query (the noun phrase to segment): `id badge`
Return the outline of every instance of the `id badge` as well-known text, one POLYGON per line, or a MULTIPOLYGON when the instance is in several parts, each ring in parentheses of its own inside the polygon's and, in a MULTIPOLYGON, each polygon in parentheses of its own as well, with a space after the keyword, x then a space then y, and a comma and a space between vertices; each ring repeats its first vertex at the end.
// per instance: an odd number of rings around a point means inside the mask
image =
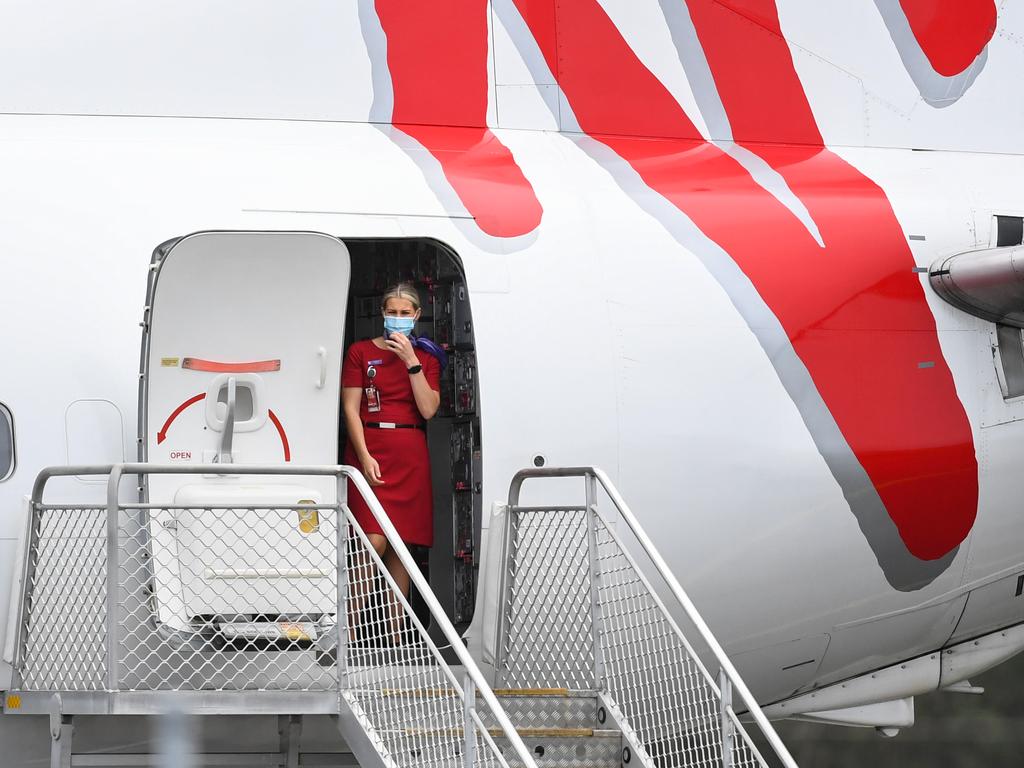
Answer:
POLYGON ((381 406, 379 392, 374 385, 365 388, 368 412, 373 413, 379 412, 381 410, 381 406))

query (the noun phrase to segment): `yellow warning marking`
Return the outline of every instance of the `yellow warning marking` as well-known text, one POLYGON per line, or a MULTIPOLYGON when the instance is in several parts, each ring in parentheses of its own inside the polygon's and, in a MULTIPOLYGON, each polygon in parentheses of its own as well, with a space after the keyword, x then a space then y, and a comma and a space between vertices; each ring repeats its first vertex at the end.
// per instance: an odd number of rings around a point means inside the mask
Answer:
MULTIPOLYGON (((319 519, 319 510, 313 509, 297 509, 298 517, 298 528, 300 532, 307 535, 318 531, 320 522, 319 519)), ((300 500, 297 505, 310 504, 316 504, 311 500, 300 500)))
POLYGON ((180 362, 180 358, 176 357, 162 357, 161 360, 161 367, 179 367, 180 362))
POLYGON ((12 694, 8 694, 6 698, 5 709, 12 710, 16 710, 21 708, 21 699, 20 695, 12 694))
POLYGON ((589 737, 594 737, 594 730, 591 728, 517 728, 516 730, 519 735, 523 737, 550 737, 555 738, 562 737, 566 738, 589 737))
POLYGON ((288 640, 293 641, 309 641, 310 638, 307 632, 298 624, 286 623, 281 623, 279 626, 281 631, 288 640))

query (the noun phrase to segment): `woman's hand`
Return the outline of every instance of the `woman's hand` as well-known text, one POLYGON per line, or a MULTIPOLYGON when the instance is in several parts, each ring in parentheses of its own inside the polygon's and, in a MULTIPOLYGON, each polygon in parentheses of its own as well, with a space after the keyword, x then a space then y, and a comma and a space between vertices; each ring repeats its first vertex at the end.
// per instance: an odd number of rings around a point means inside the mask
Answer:
POLYGON ((391 333, 384 341, 385 345, 405 363, 408 368, 419 363, 410 339, 402 333, 391 333))
POLYGON ((368 455, 361 461, 363 473, 367 480, 370 486, 379 486, 385 484, 381 477, 381 472, 378 462, 372 456, 368 455))

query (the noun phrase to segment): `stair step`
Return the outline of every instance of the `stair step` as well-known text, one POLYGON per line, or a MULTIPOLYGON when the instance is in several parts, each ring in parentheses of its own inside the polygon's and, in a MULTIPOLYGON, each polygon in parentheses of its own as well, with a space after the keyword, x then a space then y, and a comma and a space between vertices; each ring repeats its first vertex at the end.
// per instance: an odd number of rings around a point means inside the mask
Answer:
MULTIPOLYGON (((518 728, 541 728, 545 727, 572 728, 602 728, 603 724, 598 719, 599 703, 595 692, 556 688, 510 689, 495 691, 510 720, 518 728)), ((497 725, 487 708, 478 706, 478 711, 487 726, 497 725)))
MULTIPOLYGON (((591 691, 577 691, 564 688, 535 688, 533 689, 492 689, 492 691, 499 699, 506 698, 572 698, 595 699, 597 695, 591 691)), ((455 688, 411 689, 384 689, 378 691, 382 696, 415 697, 453 697, 461 695, 461 691, 455 688)), ((483 695, 477 690, 476 696, 479 698, 483 695)))
MULTIPOLYGON (((622 768, 622 736, 620 731, 585 727, 574 728, 552 727, 519 727, 517 732, 539 768, 622 768)), ((405 736, 461 740, 466 732, 461 728, 408 727, 398 731, 405 736)), ((487 731, 510 768, 522 768, 523 764, 502 730, 498 728, 489 727, 487 731)))
MULTIPOLYGON (((572 691, 562 688, 543 689, 493 689, 493 693, 500 699, 527 698, 535 699, 542 698, 567 699, 571 698, 588 699, 594 700, 596 696, 593 692, 581 691, 572 691)), ((405 689, 390 689, 386 688, 379 691, 375 689, 366 689, 386 697, 434 698, 439 697, 449 698, 461 695, 461 691, 454 688, 427 688, 405 689)), ((476 694, 478 699, 483 696, 478 690, 476 694)))
MULTIPOLYGON (((621 739, 621 732, 617 730, 586 728, 532 727, 517 728, 516 732, 523 738, 578 739, 588 738, 599 739, 621 739)), ((465 731, 461 728, 443 728, 439 729, 414 727, 404 728, 401 732, 407 735, 432 736, 462 736, 465 731)), ((502 738, 504 732, 498 727, 487 727, 488 733, 494 738, 502 738)))
MULTIPOLYGON (((620 731, 601 729, 516 729, 539 768, 621 768, 623 739, 620 731), (593 734, 588 737, 559 735, 587 731, 593 734)), ((495 737, 494 741, 512 768, 518 768, 522 764, 506 738, 495 737)))
MULTIPOLYGON (((517 727, 516 731, 521 737, 544 738, 621 738, 621 732, 617 730, 586 728, 565 728, 551 727, 547 728, 539 727, 517 727)), ((500 729, 488 729, 494 735, 501 735, 500 729)))
POLYGON ((453 688, 417 689, 383 689, 379 691, 371 688, 366 691, 373 694, 379 693, 382 697, 432 698, 453 698, 461 695, 461 691, 453 688))

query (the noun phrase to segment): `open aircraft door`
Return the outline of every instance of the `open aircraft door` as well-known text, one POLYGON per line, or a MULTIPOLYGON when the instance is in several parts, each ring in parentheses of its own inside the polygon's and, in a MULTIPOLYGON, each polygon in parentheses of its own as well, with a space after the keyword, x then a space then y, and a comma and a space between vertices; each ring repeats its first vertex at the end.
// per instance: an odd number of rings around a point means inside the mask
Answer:
POLYGON ((313 510, 307 515, 274 515, 273 504, 328 504, 336 502, 334 478, 274 478, 231 474, 231 464, 337 464, 341 362, 350 271, 349 251, 338 238, 307 232, 202 232, 164 243, 153 256, 143 348, 140 399, 141 460, 157 464, 223 464, 223 474, 153 475, 143 489, 144 501, 174 509, 152 509, 148 521, 156 613, 166 627, 184 629, 201 624, 236 632, 286 620, 315 621, 334 611, 324 596, 334 590, 318 580, 334 578, 335 565, 310 538, 335 535, 313 510))

